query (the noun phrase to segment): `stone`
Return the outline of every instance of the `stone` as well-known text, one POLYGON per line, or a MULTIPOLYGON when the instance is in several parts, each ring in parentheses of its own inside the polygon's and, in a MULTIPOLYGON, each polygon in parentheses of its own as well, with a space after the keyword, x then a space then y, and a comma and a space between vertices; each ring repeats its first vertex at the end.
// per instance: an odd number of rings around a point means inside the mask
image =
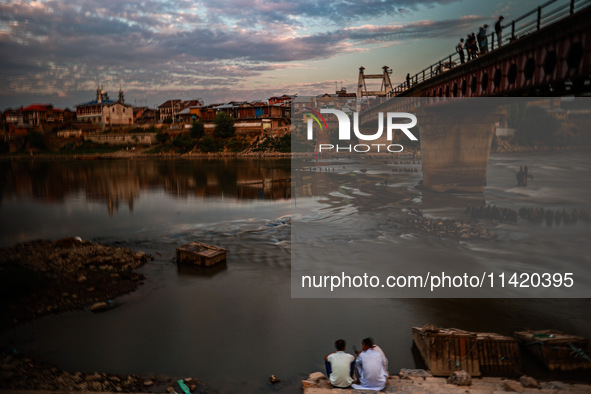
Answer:
POLYGON ((108 307, 108 303, 106 302, 96 302, 98 303, 94 303, 91 307, 91 311, 93 312, 97 312, 106 310, 108 307))
POLYGON ((503 382, 503 386, 505 390, 505 391, 514 392, 523 392, 525 391, 522 385, 518 382, 514 380, 506 380, 504 381, 503 382))
POLYGON ((146 387, 150 387, 154 385, 154 382, 151 380, 147 380, 143 382, 143 385, 146 387))
POLYGON ((429 372, 422 369, 410 369, 404 368, 400 370, 399 375, 401 379, 421 378, 432 377, 433 375, 429 372))
POLYGON ((520 383, 523 387, 528 388, 539 388, 539 385, 537 380, 531 377, 524 375, 519 378, 520 383))
POLYGON ((541 389, 560 390, 569 390, 569 386, 566 384, 562 382, 556 381, 549 381, 551 382, 546 382, 541 385, 540 387, 541 389))
POLYGON ((447 383, 452 384, 459 386, 469 386, 472 384, 472 380, 471 376, 467 371, 463 370, 459 371, 454 371, 452 375, 447 379, 447 383))
POLYGON ((311 374, 310 374, 307 380, 315 383, 318 384, 320 380, 327 380, 327 377, 321 372, 316 372, 311 374))
POLYGON ((81 283, 86 281, 87 280, 86 276, 82 275, 78 277, 78 282, 80 282, 81 283))

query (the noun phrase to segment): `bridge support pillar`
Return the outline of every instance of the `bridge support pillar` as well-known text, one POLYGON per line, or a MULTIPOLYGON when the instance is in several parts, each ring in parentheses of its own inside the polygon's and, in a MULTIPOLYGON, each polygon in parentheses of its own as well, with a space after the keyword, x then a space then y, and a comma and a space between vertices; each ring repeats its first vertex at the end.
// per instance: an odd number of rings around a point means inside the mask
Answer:
POLYGON ((423 176, 423 185, 426 189, 438 192, 459 192, 482 193, 486 184, 486 175, 492 139, 495 129, 495 123, 500 117, 499 113, 489 108, 480 108, 470 105, 466 108, 460 108, 456 105, 443 105, 439 107, 422 109, 419 113, 419 121, 423 176))

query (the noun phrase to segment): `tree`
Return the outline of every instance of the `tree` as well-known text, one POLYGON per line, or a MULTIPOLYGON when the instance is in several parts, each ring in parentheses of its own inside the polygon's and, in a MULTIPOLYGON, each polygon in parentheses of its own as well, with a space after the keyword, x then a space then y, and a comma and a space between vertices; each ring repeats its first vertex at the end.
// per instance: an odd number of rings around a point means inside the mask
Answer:
POLYGON ((164 144, 167 143, 170 138, 169 134, 165 132, 162 132, 161 128, 156 134, 156 139, 160 144, 164 144))
POLYGON ((176 151, 180 153, 184 153, 190 150, 195 146, 195 142, 194 141, 189 134, 190 133, 182 133, 178 135, 173 139, 172 143, 175 148, 176 151))
POLYGON ((215 125, 215 135, 221 138, 228 138, 234 136, 234 120, 229 114, 222 112, 218 112, 215 116, 213 121, 215 125))
POLYGON ((209 135, 205 135, 201 140, 200 145, 200 150, 203 152, 218 152, 222 150, 223 146, 217 142, 214 138, 209 135))
POLYGON ((199 120, 195 122, 193 122, 190 132, 191 137, 195 139, 200 139, 204 134, 204 126, 203 121, 199 120))
POLYGON ((556 117, 540 107, 533 106, 525 108, 525 111, 520 112, 518 118, 512 121, 512 126, 517 129, 515 136, 515 142, 521 145, 531 145, 540 144, 551 145, 556 142, 556 134, 560 127, 560 122, 556 117))

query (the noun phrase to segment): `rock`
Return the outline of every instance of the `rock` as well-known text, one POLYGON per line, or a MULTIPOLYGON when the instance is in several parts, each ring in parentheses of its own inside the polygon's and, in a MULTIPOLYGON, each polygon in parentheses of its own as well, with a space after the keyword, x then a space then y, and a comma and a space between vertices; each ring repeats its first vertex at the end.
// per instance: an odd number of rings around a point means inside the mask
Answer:
POLYGON ((106 310, 108 307, 108 303, 106 302, 96 302, 98 303, 94 303, 91 307, 91 311, 93 312, 97 312, 106 310))
POLYGON ((142 252, 137 252, 135 255, 136 258, 142 261, 146 261, 147 260, 147 256, 146 253, 142 252))
POLYGON ((541 389, 558 390, 565 390, 563 391, 569 390, 569 385, 566 384, 562 382, 556 381, 549 381, 551 382, 546 382, 541 385, 540 387, 541 389))
POLYGON ((193 392, 197 389, 197 385, 193 384, 191 384, 188 386, 190 391, 193 392))
POLYGON ((316 372, 311 374, 310 374, 307 380, 315 383, 318 384, 320 380, 327 380, 327 377, 321 372, 316 372))
POLYGON ((539 385, 536 379, 533 378, 525 375, 524 375, 520 377, 519 380, 522 386, 526 388, 539 388, 539 385))
POLYGON ((143 385, 146 387, 150 387, 154 385, 154 382, 151 380, 147 380, 143 382, 143 385))
POLYGON ((87 382, 96 381, 103 379, 101 378, 103 377, 99 374, 95 372, 95 373, 91 375, 87 375, 86 378, 85 378, 87 382))
POLYGON ((466 371, 464 370, 460 370, 462 371, 456 371, 447 379, 447 383, 452 384, 459 386, 470 386, 472 383, 471 375, 466 371))
POLYGON ((103 385, 98 381, 92 381, 94 382, 90 382, 89 387, 92 391, 103 391, 103 385))
POLYGON ((87 281, 87 277, 84 275, 82 275, 78 277, 78 282, 82 283, 83 282, 87 281))
POLYGON ((505 391, 514 392, 523 392, 525 391, 522 385, 518 382, 514 380, 506 380, 504 381, 503 382, 503 386, 505 390, 505 391))
POLYGON ((432 377, 433 375, 429 372, 422 369, 408 369, 404 368, 400 370, 399 375, 401 379, 421 378, 432 377))
POLYGON ((275 384, 280 382, 280 379, 275 376, 276 375, 272 375, 269 377, 269 381, 271 384, 275 384))
POLYGON ((173 387, 168 387, 166 390, 169 394, 174 392, 175 391, 173 387))
POLYGON ((184 377, 183 381, 188 384, 189 383, 193 381, 193 378, 189 377, 185 378, 184 377))

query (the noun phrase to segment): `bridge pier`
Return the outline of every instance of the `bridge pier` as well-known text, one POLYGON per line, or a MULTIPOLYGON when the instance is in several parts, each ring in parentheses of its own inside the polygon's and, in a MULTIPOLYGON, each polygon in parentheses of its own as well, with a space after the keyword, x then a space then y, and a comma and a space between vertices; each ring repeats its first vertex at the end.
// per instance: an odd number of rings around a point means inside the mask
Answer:
POLYGON ((495 122, 500 118, 500 114, 489 106, 468 105, 464 108, 458 105, 444 105, 436 107, 424 108, 418 112, 422 159, 423 185, 426 189, 438 192, 457 192, 482 193, 486 184, 486 175, 492 139, 495 131, 495 122))

